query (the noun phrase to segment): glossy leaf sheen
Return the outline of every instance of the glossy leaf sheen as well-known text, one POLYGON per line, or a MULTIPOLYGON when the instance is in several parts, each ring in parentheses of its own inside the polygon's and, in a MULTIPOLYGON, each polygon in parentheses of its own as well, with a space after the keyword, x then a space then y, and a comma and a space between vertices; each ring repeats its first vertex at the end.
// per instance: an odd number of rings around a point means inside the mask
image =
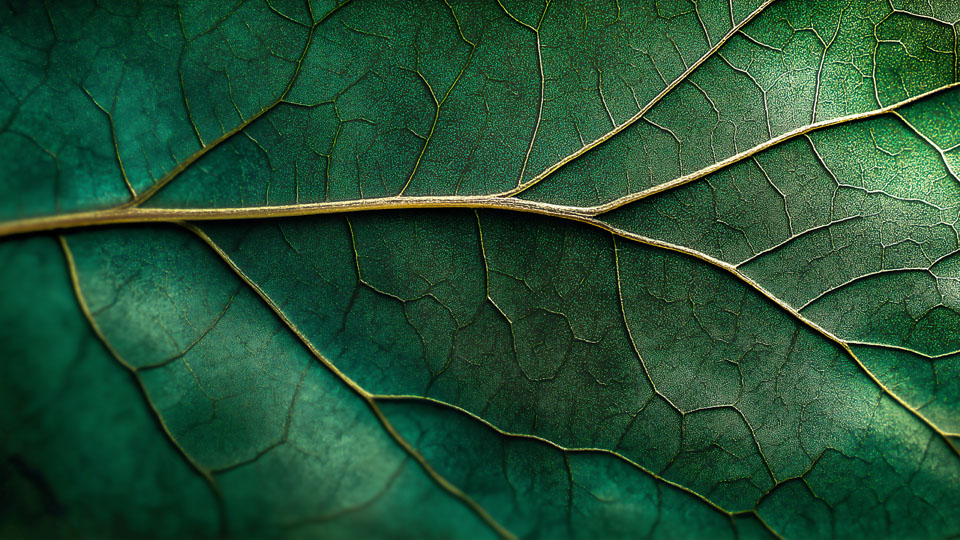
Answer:
POLYGON ((960 89, 957 84, 959 7, 952 1, 705 0, 592 2, 354 2, 21 2, 0 13, 0 318, 0 536, 520 538, 939 538, 960 534, 960 261, 960 89))

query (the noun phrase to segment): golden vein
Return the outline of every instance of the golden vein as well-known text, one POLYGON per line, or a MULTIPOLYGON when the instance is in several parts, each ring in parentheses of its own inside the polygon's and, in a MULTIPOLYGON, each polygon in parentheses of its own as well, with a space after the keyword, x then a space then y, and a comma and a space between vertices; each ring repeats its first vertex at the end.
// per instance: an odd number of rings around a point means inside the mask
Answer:
POLYGON ((403 438, 378 407, 372 395, 344 373, 325 357, 286 315, 272 299, 236 265, 234 261, 204 232, 191 224, 179 224, 192 232, 212 249, 234 273, 256 293, 284 324, 307 348, 318 361, 362 399, 388 434, 403 451, 415 460, 425 473, 442 489, 458 500, 477 515, 481 520, 500 536, 507 539, 516 539, 514 535, 496 521, 483 507, 437 472, 422 455, 403 438))
POLYGON ((199 473, 210 487, 217 502, 219 525, 222 535, 226 529, 224 502, 221 488, 211 472, 202 466, 184 449, 173 435, 153 401, 150 397, 137 369, 127 362, 116 350, 105 336, 92 313, 82 291, 74 258, 67 241, 63 236, 59 236, 59 242, 64 255, 73 291, 83 315, 98 339, 117 362, 130 372, 137 382, 139 390, 161 428, 164 434, 190 466, 199 473))

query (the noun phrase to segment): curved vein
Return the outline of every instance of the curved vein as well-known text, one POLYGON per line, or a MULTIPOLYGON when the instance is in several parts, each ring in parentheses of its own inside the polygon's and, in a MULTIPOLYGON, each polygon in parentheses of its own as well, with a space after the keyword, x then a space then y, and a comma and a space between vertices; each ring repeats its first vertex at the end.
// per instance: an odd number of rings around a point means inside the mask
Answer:
POLYGON ((622 124, 616 126, 610 131, 573 153, 565 157, 527 182, 521 184, 515 189, 505 192, 500 196, 512 196, 522 192, 537 184, 557 170, 618 134, 637 121, 687 78, 690 74, 711 57, 732 37, 776 0, 766 0, 739 23, 735 26, 697 60, 675 79, 664 87, 661 91, 636 113, 622 124))
MULTIPOLYGON (((190 166, 208 153, 246 129, 261 117, 281 104, 286 103, 286 99, 299 77, 304 60, 312 45, 317 27, 342 7, 349 4, 351 0, 347 0, 337 5, 322 17, 314 22, 309 28, 305 45, 297 61, 293 74, 279 97, 258 112, 223 134, 206 145, 197 131, 197 137, 201 144, 201 148, 186 159, 178 164, 147 189, 119 207, 136 207, 144 203, 178 177, 190 166)), ((191 122, 196 132, 197 127, 191 122)))
POLYGON ((640 243, 689 255, 729 273, 788 313, 801 323, 842 348, 850 357, 862 372, 883 392, 941 437, 951 450, 960 458, 960 451, 947 434, 919 411, 881 382, 862 362, 852 350, 847 342, 803 315, 796 309, 777 297, 751 278, 742 273, 733 265, 693 249, 649 238, 622 230, 595 220, 589 220, 603 225, 597 225, 623 238, 633 240, 640 243))
POLYGON ((813 123, 782 134, 746 150, 694 172, 600 205, 582 208, 583 211, 594 215, 599 215, 651 196, 671 190, 719 171, 796 137, 837 125, 849 123, 887 114, 895 114, 898 109, 938 93, 960 86, 960 82, 954 82, 915 96, 888 106, 868 111, 813 123))
POLYGON ((211 470, 204 468, 185 450, 173 435, 146 389, 138 370, 124 359, 111 344, 102 331, 90 309, 79 282, 79 278, 73 254, 65 237, 59 236, 59 243, 63 252, 73 292, 82 313, 94 334, 113 358, 131 374, 136 381, 137 387, 166 438, 195 471, 202 476, 214 495, 218 510, 218 520, 221 536, 225 533, 226 525, 224 501, 221 489, 211 470))
POLYGON ((364 401, 386 432, 404 452, 417 462, 424 472, 444 491, 458 500, 474 513, 489 527, 502 538, 515 539, 514 535, 495 520, 483 507, 437 472, 422 455, 403 438, 378 407, 371 393, 341 371, 321 353, 266 293, 262 288, 250 279, 222 249, 204 232, 191 224, 179 224, 196 235, 202 241, 259 297, 281 321, 303 344, 318 361, 364 401))
POLYGON ((729 517, 747 514, 754 515, 776 538, 783 538, 757 514, 755 508, 747 511, 728 511, 698 492, 681 484, 667 479, 616 451, 603 448, 591 447, 567 447, 540 436, 529 434, 506 431, 485 419, 455 404, 425 396, 405 394, 373 394, 372 399, 380 401, 422 401, 458 412, 481 424, 505 438, 527 440, 541 443, 565 453, 601 454, 613 457, 640 471, 656 480, 690 495, 717 511, 729 517))

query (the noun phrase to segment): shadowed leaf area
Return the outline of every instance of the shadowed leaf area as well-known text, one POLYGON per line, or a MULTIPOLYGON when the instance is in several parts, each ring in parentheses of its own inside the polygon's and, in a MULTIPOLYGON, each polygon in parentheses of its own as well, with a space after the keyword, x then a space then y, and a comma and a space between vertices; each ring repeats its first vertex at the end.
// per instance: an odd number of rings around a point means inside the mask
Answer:
POLYGON ((0 11, 0 538, 732 538, 945 538, 960 535, 960 8, 954 0, 409 1, 405 2, 290 0, 219 2, 9 1, 0 11))

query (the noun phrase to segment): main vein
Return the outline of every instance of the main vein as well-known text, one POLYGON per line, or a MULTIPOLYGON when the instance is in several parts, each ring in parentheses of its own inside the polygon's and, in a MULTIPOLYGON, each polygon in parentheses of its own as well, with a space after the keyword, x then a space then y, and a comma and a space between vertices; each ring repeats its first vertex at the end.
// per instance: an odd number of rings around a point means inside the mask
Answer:
MULTIPOLYGON (((930 96, 960 86, 960 82, 955 82, 882 108, 810 124, 786 133, 697 171, 605 203, 590 206, 562 205, 498 194, 466 196, 424 196, 418 197, 400 196, 281 205, 215 208, 147 208, 139 205, 141 200, 106 209, 27 218, 0 223, 0 237, 44 231, 124 223, 143 222, 256 219, 382 210, 393 210, 422 208, 480 208, 510 210, 572 219, 596 217, 652 196, 670 191, 729 167, 794 138, 830 127, 884 115, 896 115, 899 109, 930 96)), ((205 148, 176 168, 181 171, 207 153, 205 148)), ((156 194, 158 188, 145 191, 140 197, 156 194)))

